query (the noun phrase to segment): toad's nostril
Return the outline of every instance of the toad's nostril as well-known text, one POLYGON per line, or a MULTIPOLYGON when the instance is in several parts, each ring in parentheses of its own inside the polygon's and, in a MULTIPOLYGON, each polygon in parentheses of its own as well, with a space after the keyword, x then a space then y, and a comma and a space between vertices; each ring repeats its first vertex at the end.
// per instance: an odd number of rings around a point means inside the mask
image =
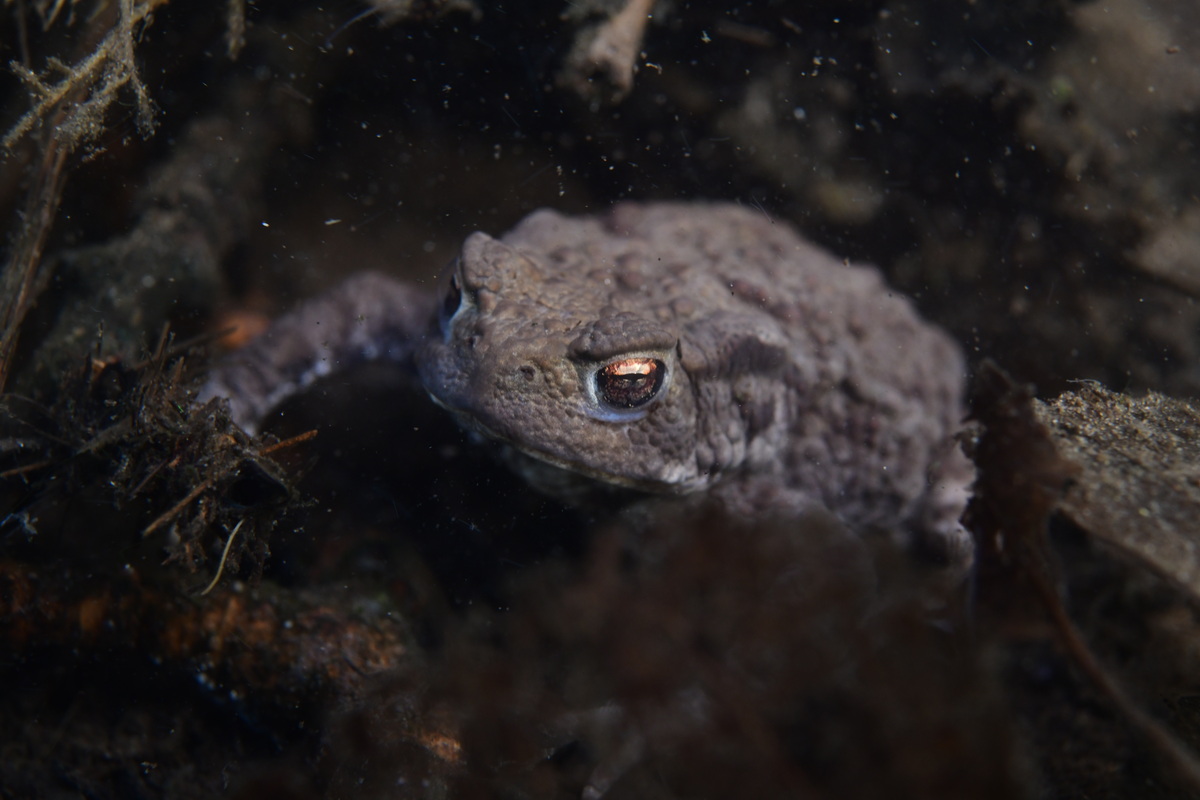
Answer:
POLYGON ((536 371, 534 367, 530 365, 524 365, 518 368, 518 371, 523 378, 528 382, 533 382, 536 376, 536 371))

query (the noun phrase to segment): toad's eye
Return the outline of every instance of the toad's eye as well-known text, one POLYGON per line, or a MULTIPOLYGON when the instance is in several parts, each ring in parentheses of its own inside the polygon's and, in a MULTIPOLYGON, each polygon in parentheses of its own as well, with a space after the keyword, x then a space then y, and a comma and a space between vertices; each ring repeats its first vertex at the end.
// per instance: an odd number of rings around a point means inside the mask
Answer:
POLYGON ((611 362, 595 372, 595 384, 596 396, 612 409, 635 409, 652 401, 663 387, 668 368, 662 360, 650 357, 628 357, 611 362))
POLYGON ((458 265, 457 260, 450 265, 450 276, 443 295, 440 311, 440 320, 444 329, 448 324, 450 320, 458 311, 462 303, 463 295, 461 281, 458 271, 458 265))

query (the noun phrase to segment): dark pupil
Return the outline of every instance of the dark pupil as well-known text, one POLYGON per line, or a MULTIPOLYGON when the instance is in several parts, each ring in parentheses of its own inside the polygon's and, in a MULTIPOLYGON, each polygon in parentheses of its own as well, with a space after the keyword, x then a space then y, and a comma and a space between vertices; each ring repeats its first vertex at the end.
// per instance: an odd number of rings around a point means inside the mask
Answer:
POLYGON ((662 361, 650 358, 630 358, 608 364, 596 373, 596 378, 598 394, 607 405, 619 408, 634 408, 642 405, 653 399, 661 388, 666 370, 662 361))
POLYGON ((453 275, 450 279, 446 293, 443 299, 442 312, 444 319, 449 320, 457 311, 460 305, 462 296, 461 288, 457 275, 453 275))

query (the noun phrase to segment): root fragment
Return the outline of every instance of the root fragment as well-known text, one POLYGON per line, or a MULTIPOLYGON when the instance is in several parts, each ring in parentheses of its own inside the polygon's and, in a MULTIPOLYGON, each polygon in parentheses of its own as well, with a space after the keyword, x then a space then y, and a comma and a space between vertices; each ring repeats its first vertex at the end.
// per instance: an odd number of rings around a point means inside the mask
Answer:
POLYGON ((608 99, 613 102, 619 101, 632 90, 638 57, 654 0, 629 0, 623 8, 599 26, 581 34, 567 61, 561 81, 586 98, 602 95, 607 87, 608 99))

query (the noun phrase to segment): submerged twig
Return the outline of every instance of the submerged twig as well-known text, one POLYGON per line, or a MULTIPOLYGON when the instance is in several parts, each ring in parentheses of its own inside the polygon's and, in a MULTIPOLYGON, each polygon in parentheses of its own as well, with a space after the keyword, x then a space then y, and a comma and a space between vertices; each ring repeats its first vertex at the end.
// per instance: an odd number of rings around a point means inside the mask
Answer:
POLYGON ((212 488, 221 476, 217 475, 205 480, 195 487, 181 500, 150 523, 141 533, 143 538, 148 536, 175 518, 183 511, 205 491, 212 488))
POLYGON ((46 278, 41 272, 42 257, 49 233, 60 203, 64 184, 67 150, 54 136, 46 135, 43 156, 34 184, 29 193, 17 238, 0 287, 3 307, 0 313, 0 392, 5 388, 11 369, 11 361, 16 348, 20 328, 46 278))
POLYGON ((134 29, 157 7, 165 4, 168 0, 119 0, 117 22, 92 52, 74 65, 68 65, 55 57, 48 60, 49 71, 63 75, 56 83, 17 62, 11 62, 10 66, 34 96, 34 106, 11 127, 0 142, 0 147, 10 149, 37 125, 59 109, 68 109, 60 122, 52 126, 55 137, 69 150, 96 139, 103 131, 101 121, 122 88, 129 85, 135 97, 137 124, 143 135, 150 135, 154 126, 153 107, 134 60, 134 29))
POLYGON ((227 53, 231 60, 236 60, 245 44, 246 23, 245 16, 245 0, 228 0, 226 19, 226 35, 227 53))
POLYGON ((1027 575, 1046 609, 1062 643, 1070 657, 1094 685, 1132 725, 1169 763, 1179 777, 1185 780, 1193 790, 1200 789, 1200 760, 1192 753, 1156 719, 1137 704, 1098 660, 1081 633, 1067 613, 1057 591, 1046 574, 1039 569, 1028 569, 1027 575))
POLYGON ((265 446, 259 451, 259 456, 266 456, 283 449, 285 449, 310 440, 316 437, 318 433, 317 429, 312 429, 279 442, 265 446))
POLYGON ((52 465, 56 462, 52 459, 45 459, 39 461, 24 465, 0 472, 0 480, 6 479, 33 472, 52 465))

